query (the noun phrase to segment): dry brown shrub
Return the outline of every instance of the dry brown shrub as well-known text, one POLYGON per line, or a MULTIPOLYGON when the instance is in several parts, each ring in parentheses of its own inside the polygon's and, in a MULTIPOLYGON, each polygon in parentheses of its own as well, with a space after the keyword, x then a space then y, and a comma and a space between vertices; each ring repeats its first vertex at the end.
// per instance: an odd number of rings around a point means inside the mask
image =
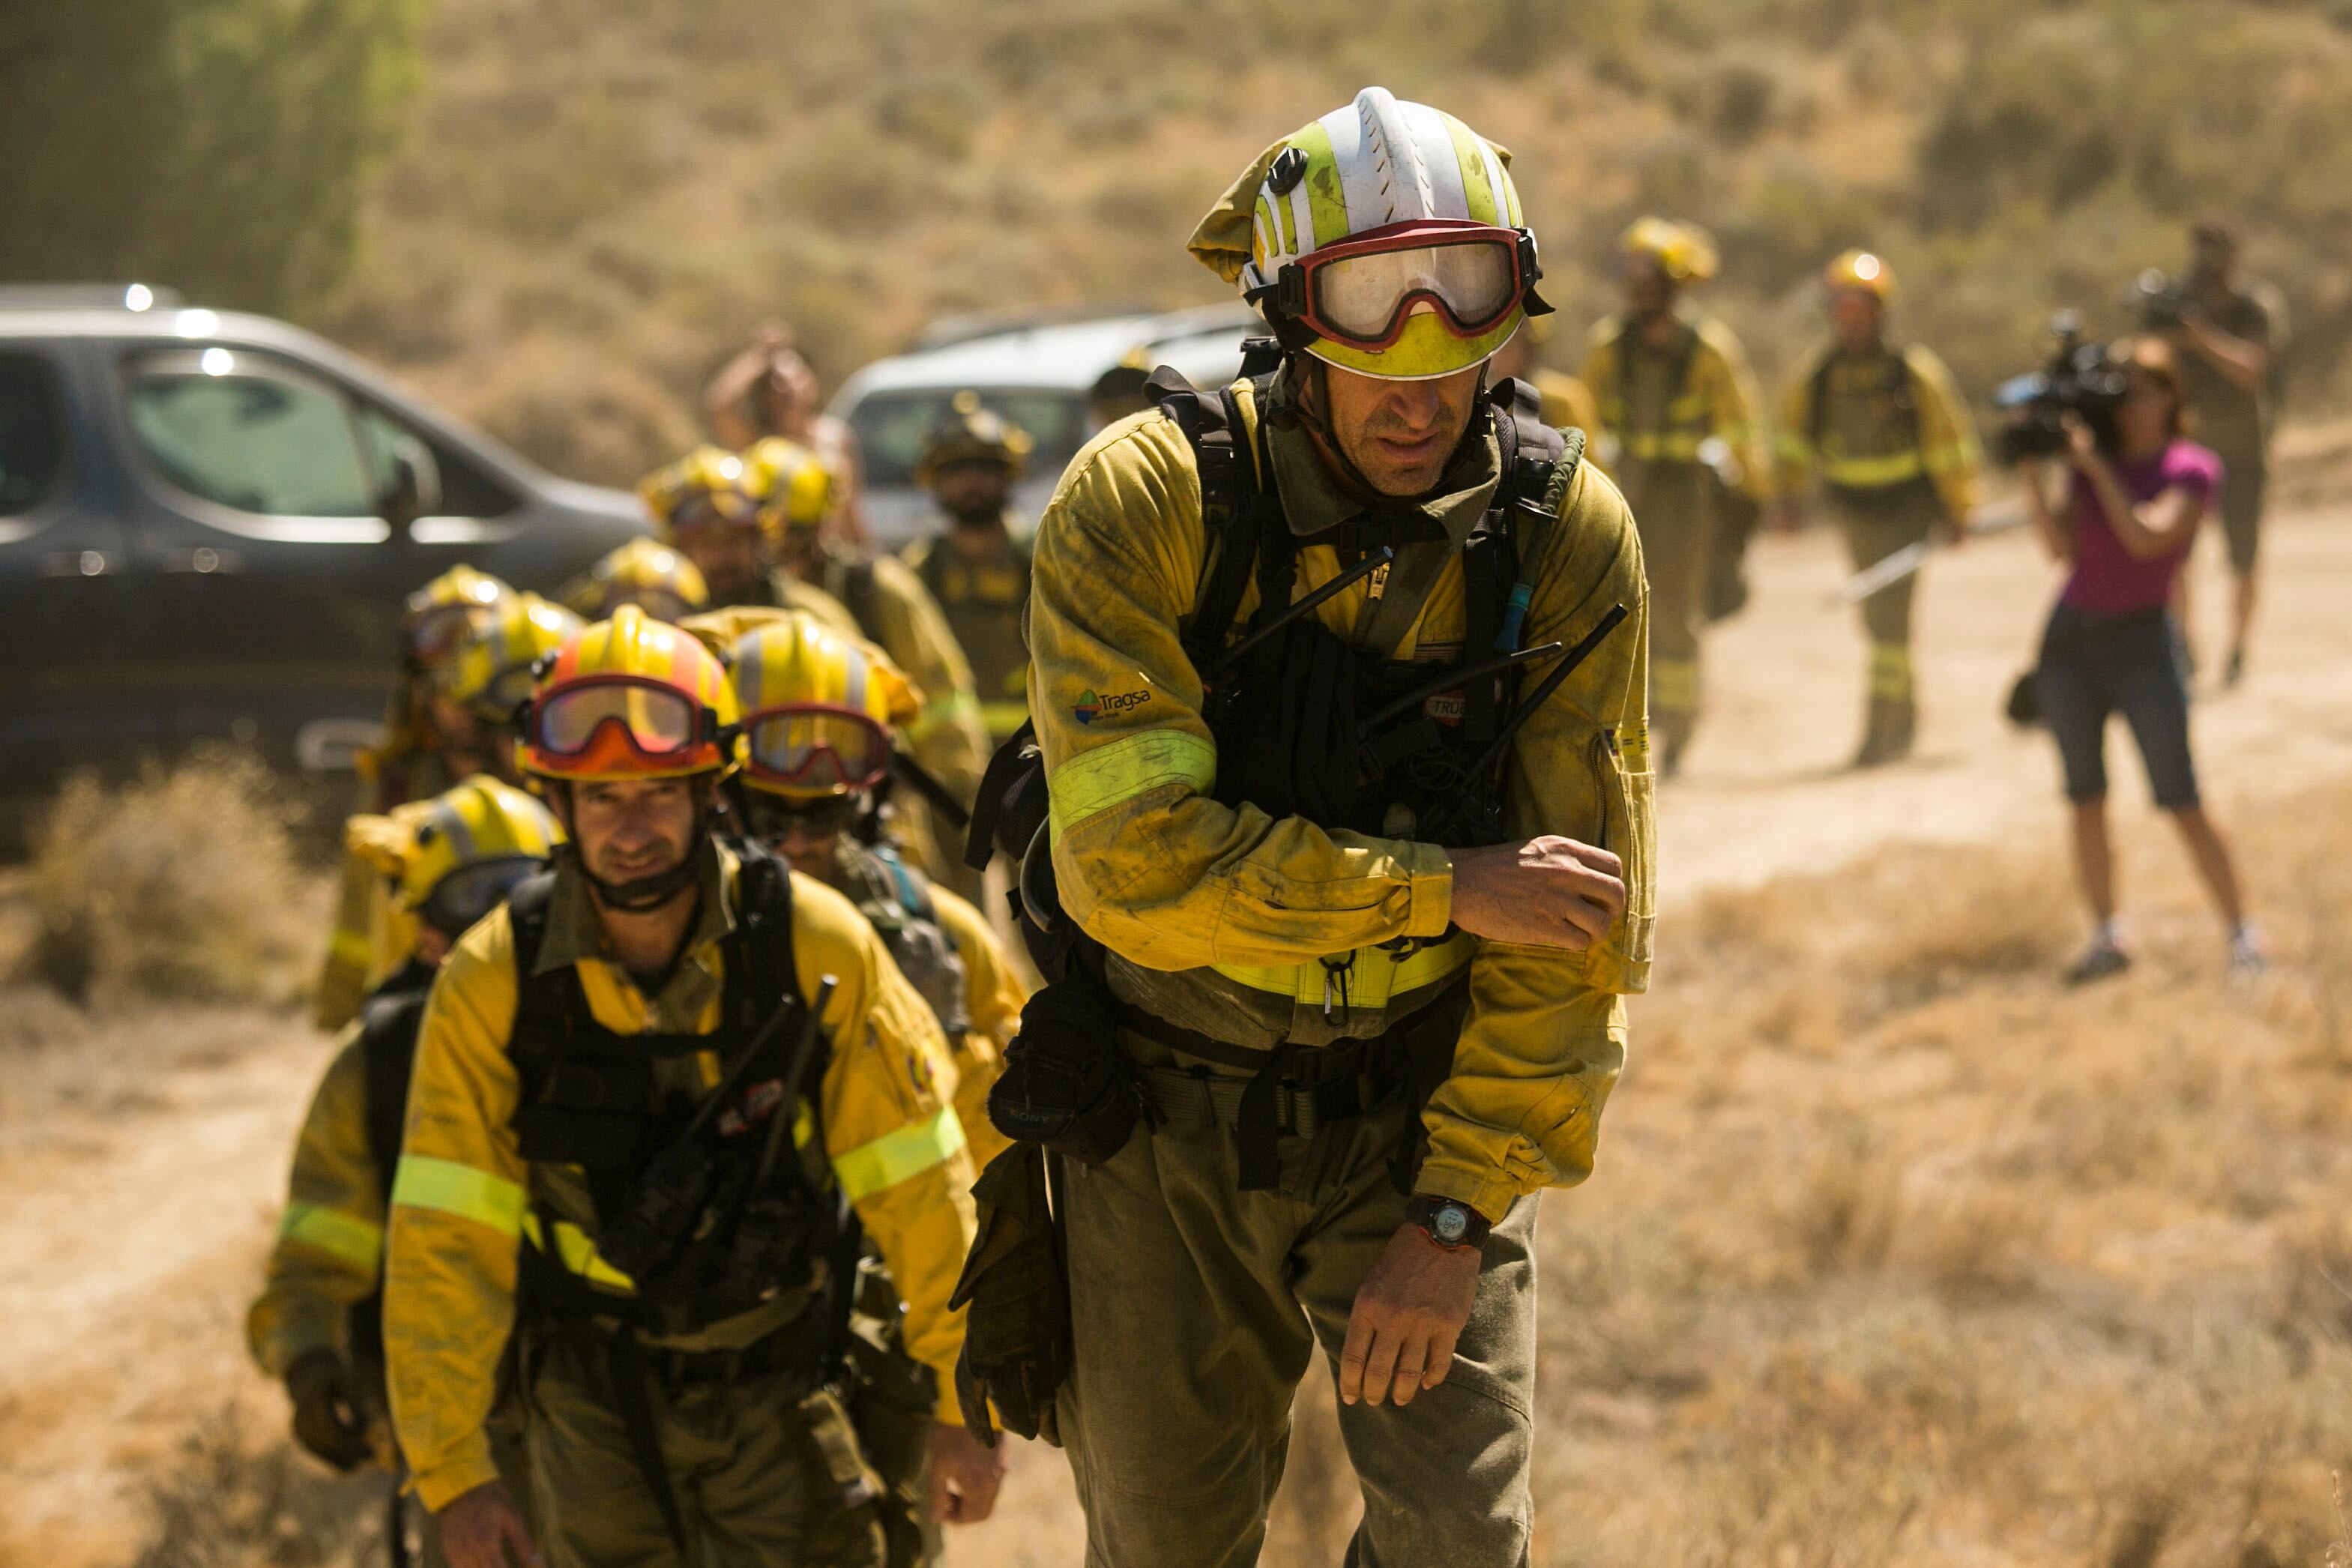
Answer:
POLYGON ((249 753, 223 749, 202 752, 170 769, 152 765, 136 782, 111 789, 88 774, 70 778, 37 834, 31 869, 31 895, 41 921, 28 965, 31 975, 77 1001, 115 1002, 133 998, 284 1002, 296 994, 319 933, 320 889, 298 863, 270 772, 249 753))
POLYGON ((133 1568, 243 1568, 251 1563, 272 1568, 326 1568, 386 1560, 382 1536, 389 1479, 378 1472, 335 1478, 281 1442, 256 1445, 233 1409, 190 1433, 181 1447, 174 1468, 151 1484, 146 1502, 149 1521, 133 1568))

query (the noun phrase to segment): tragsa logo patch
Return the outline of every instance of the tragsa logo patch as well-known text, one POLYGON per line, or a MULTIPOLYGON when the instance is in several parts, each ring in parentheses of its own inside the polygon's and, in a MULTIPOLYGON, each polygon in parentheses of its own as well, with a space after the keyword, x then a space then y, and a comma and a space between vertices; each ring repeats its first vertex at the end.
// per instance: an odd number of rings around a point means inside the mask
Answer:
POLYGON ((1072 710, 1074 717, 1082 724, 1090 725, 1102 716, 1120 716, 1150 700, 1150 693, 1147 690, 1102 696, 1090 689, 1084 692, 1072 710))

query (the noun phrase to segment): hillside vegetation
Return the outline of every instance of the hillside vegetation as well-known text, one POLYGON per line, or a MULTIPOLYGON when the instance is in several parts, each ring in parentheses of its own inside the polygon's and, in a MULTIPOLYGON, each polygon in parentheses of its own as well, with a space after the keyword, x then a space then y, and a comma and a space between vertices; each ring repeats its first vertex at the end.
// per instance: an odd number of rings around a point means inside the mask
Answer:
POLYGON ((2352 313, 2352 7, 2168 0, 1926 0, 1896 6, 1850 0, 1497 0, 1466 8, 1362 0, 1156 5, 1075 0, 637 4, 604 0, 468 0, 437 8, 404 142, 371 185, 356 274, 309 315, 563 470, 625 480, 696 435, 699 381, 758 319, 782 315, 834 380, 943 311, 1112 294, 1175 304, 1217 299, 1219 286, 1181 249, 1192 223, 1259 148, 1371 81, 1447 106, 1514 150, 1565 326, 1553 355, 1572 360, 1585 324, 1609 305, 1611 241, 1630 216, 1653 207, 1703 220, 1722 238, 1727 268, 1711 302, 1740 328, 1767 379, 1779 375, 1816 328, 1815 268, 1836 247, 1866 241, 1890 254, 1906 283, 1905 330, 1943 349, 1973 395, 2038 358, 2047 312, 2070 302, 2116 326, 2123 282, 2142 265, 2180 263, 2184 221, 2211 212, 2244 226, 2254 267, 2286 289, 2300 335, 2298 393, 2306 406, 2341 395, 2336 360, 2352 313))

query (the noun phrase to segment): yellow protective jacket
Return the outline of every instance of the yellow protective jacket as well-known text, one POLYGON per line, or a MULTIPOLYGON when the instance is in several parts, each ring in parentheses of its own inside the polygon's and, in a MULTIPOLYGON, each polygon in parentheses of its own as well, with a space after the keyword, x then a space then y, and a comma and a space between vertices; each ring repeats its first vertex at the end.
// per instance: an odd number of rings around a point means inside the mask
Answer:
POLYGON ((1743 350, 1729 330, 1713 318, 1696 317, 1683 323, 1689 338, 1663 346, 1649 345, 1629 332, 1622 318, 1612 316, 1596 325, 1581 376, 1595 401, 1602 428, 1601 456, 1612 473, 1624 474, 1627 463, 1698 462, 1713 457, 1702 448, 1717 441, 1738 466, 1738 489, 1759 503, 1771 498, 1773 475, 1761 422, 1762 403, 1743 350))
POLYGON ((1801 494, 1816 472, 1828 485, 1852 492, 1890 489, 1927 477, 1949 519, 1963 524, 1977 502, 1982 453, 1968 406, 1941 360, 1923 346, 1886 347, 1858 356, 1840 353, 1833 342, 1820 346, 1804 361, 1783 392, 1777 439, 1780 487, 1785 493, 1801 494))
MULTIPOLYGON (((355 1018, 369 990, 408 962, 415 938, 416 921, 396 907, 388 880, 364 855, 347 851, 339 879, 335 909, 328 946, 313 990, 313 1022, 321 1031, 337 1031, 355 1018)), ((436 750, 399 732, 383 748, 363 753, 359 760, 361 813, 378 813, 407 801, 431 799, 457 783, 436 750)))
MULTIPOLYGON (((1539 394, 1542 422, 1559 429, 1580 428, 1597 439, 1601 428, 1599 406, 1590 388, 1580 378, 1547 368, 1536 368, 1526 377, 1539 394)), ((1598 462, 1598 456, 1589 445, 1586 462, 1598 462)))
POLYGON ((953 1101, 976 1168, 983 1167, 1010 1142, 994 1127, 986 1111, 987 1093, 1003 1069, 1005 1050, 1017 1029, 1029 993, 1003 942, 974 905, 935 883, 929 889, 939 923, 964 963, 968 1033, 950 1043, 959 1078, 953 1101))
POLYGON ((902 557, 932 596, 972 668, 982 722, 993 746, 1009 738, 1026 720, 1027 653, 1022 630, 1031 572, 1029 548, 1007 517, 1003 531, 989 552, 976 560, 941 535, 919 540, 907 548, 902 557))
POLYGON ((385 1227, 384 1173, 376 1167, 367 1139, 367 1070, 357 1023, 339 1035, 334 1058, 318 1087, 299 1135, 289 1181, 289 1197, 266 1268, 265 1289, 247 1313, 247 1344, 257 1365, 271 1377, 279 1377, 306 1352, 322 1349, 348 1354, 348 1310, 375 1291, 381 1272, 385 1227))
MULTIPOLYGON (((1452 861, 1441 847, 1335 830, 1213 799, 1219 758, 1202 713, 1202 682, 1181 647, 1179 628, 1202 581, 1204 544, 1196 461, 1180 429, 1157 409, 1108 427, 1077 456, 1046 511, 1038 538, 1029 630, 1033 653, 1031 703, 1048 770, 1054 863, 1065 908, 1111 952, 1115 991, 1120 963, 1165 976, 1159 1011, 1201 996, 1191 1028, 1222 1017, 1283 1018, 1293 1039, 1311 1034, 1328 957, 1351 963, 1364 992, 1404 993, 1412 982, 1382 978, 1408 967, 1426 984, 1468 967, 1469 1011, 1451 1075, 1426 1108, 1430 1148, 1419 1185, 1498 1218, 1517 1196, 1589 1174, 1601 1107, 1622 1066, 1626 1025, 1622 994, 1645 988, 1652 948, 1654 835, 1644 705, 1648 607, 1640 546, 1624 503, 1606 477, 1581 468, 1564 494, 1556 522, 1521 533, 1535 580, 1525 641, 1574 643, 1621 602, 1632 614, 1517 736, 1506 773, 1506 822, 1512 834, 1564 833, 1623 855, 1630 910, 1604 944, 1584 953, 1455 938, 1400 965, 1375 946, 1400 937, 1438 938, 1449 930, 1452 861)), ((1470 443, 1424 510, 1448 539, 1405 544, 1392 575, 1412 582, 1430 551, 1443 563, 1393 652, 1401 658, 1450 656, 1465 632, 1460 544, 1493 494, 1500 462, 1492 439, 1470 443)), ((1303 431, 1278 419, 1269 439, 1286 510, 1301 533, 1333 520, 1329 483, 1303 431)), ((1343 637, 1365 616, 1373 591, 1360 581, 1315 612, 1343 637)), ((1302 549, 1296 591, 1301 595, 1339 573, 1332 548, 1302 549)), ((1247 427, 1258 417, 1249 384, 1235 388, 1247 427)))
MULTIPOLYGON (((576 1167, 527 1164, 509 1125, 521 1090, 508 1046, 519 1005, 512 927, 503 908, 469 931, 444 965, 423 1021, 390 1222, 384 1335, 395 1429, 423 1502, 434 1510, 497 1475, 483 1426, 492 1409, 499 1359, 515 1322, 519 1250, 540 1236, 541 1211, 556 1218, 554 1246, 565 1266, 602 1289, 627 1292, 630 1283, 598 1258, 576 1167)), ((907 1349, 938 1374, 940 1421, 959 1420, 951 1374, 962 1337, 962 1318, 945 1305, 973 1234, 971 1165, 950 1095, 952 1069, 936 1023, 853 905, 820 882, 794 875, 793 938, 801 994, 814 997, 827 974, 840 982, 824 1022, 834 1048, 819 1093, 815 1142, 907 1300, 907 1349)), ((672 980, 649 1000, 619 966, 601 956, 593 910, 575 873, 559 870, 541 965, 574 963, 593 1016, 614 1032, 712 1032, 721 1023, 722 939, 735 923, 736 861, 722 849, 705 877, 699 919, 672 980)), ((781 1327, 806 1307, 806 1292, 793 1292, 684 1339, 647 1342, 680 1351, 742 1348, 781 1327)), ((715 1056, 708 1053, 656 1065, 707 1089, 720 1077, 715 1056)))

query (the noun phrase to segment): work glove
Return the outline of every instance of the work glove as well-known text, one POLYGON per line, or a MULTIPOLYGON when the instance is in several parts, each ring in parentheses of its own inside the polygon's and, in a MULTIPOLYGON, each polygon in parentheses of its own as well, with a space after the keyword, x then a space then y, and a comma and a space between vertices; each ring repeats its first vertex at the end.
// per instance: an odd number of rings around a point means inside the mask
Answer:
POLYGON ((341 1355, 329 1349, 306 1352, 288 1369, 284 1380, 293 1405, 292 1435, 304 1448, 339 1470, 351 1471, 373 1460, 374 1454, 352 1370, 341 1355))
POLYGON ((1000 1439, 991 1411, 1014 1434, 1060 1446, 1054 1400, 1071 1361, 1071 1326, 1066 1279, 1047 1194, 1046 1152, 1035 1145, 1015 1143, 994 1158, 971 1189, 978 1215, 977 1236, 949 1307, 967 1309, 965 1342, 954 1372, 965 1427, 981 1445, 992 1450, 1000 1439))

